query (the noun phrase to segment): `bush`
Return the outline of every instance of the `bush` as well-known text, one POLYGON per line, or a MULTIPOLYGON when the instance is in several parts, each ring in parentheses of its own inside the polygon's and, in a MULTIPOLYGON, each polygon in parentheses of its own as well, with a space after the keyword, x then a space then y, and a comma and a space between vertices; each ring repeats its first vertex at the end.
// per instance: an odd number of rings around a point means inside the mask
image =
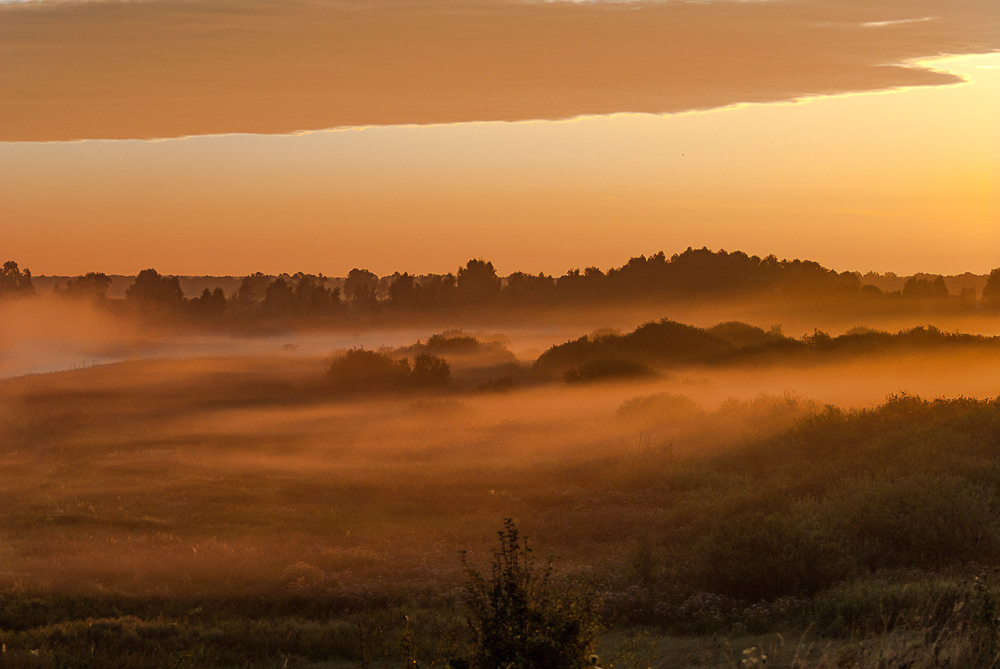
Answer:
POLYGON ((407 358, 397 360, 386 351, 373 351, 360 348, 356 348, 332 359, 327 370, 327 377, 336 390, 343 392, 371 391, 404 389, 414 387, 440 387, 448 384, 450 380, 450 368, 447 362, 441 358, 427 354, 417 355, 412 366, 407 358))
POLYGON ((357 348, 347 351, 344 355, 331 359, 327 371, 327 378, 341 390, 350 391, 395 388, 406 384, 411 372, 408 360, 395 360, 386 352, 357 348))
POLYGON ((994 562, 1000 555, 1000 534, 997 529, 999 500, 993 490, 969 480, 945 474, 918 474, 904 477, 868 477, 847 479, 824 500, 828 516, 824 525, 834 530, 861 565, 872 570, 891 568, 939 569, 969 561, 994 562))
POLYGON ((570 370, 564 374, 564 378, 567 383, 583 383, 593 381, 633 378, 653 375, 652 370, 647 365, 630 360, 619 358, 608 358, 588 361, 579 367, 570 370))
POLYGON ((493 553, 491 578, 487 580, 463 559, 468 579, 469 629, 472 639, 471 666, 477 669, 516 668, 578 669, 583 666, 592 649, 598 626, 595 602, 584 592, 560 592, 553 583, 551 561, 539 571, 530 558, 530 548, 522 544, 513 520, 507 518, 499 535, 500 549, 493 553))
POLYGON ((805 503, 779 513, 746 512, 718 521, 696 545, 691 559, 698 588, 745 601, 769 600, 777 597, 810 595, 833 584, 847 575, 854 566, 851 557, 830 530, 821 522, 810 503, 805 503))
POLYGON ((688 420, 703 418, 705 413, 697 403, 687 396, 664 392, 649 395, 639 396, 624 401, 616 412, 616 417, 630 419, 648 419, 652 418, 671 419, 680 416, 688 420))
POLYGON ((417 386, 429 387, 447 385, 450 381, 450 367, 444 359, 428 354, 418 354, 414 360, 411 376, 412 383, 417 386))

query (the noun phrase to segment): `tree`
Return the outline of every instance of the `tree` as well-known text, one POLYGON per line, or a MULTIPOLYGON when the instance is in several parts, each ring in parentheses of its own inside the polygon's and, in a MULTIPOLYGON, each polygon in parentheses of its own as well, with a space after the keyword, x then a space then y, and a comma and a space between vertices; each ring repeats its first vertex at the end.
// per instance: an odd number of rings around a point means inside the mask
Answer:
POLYGON ((366 269, 353 268, 345 279, 344 288, 344 294, 355 306, 364 309, 374 309, 377 305, 376 291, 378 286, 379 277, 366 269))
POLYGON ((296 302, 296 307, 301 313, 313 315, 317 315, 334 310, 339 304, 339 289, 330 290, 326 286, 327 276, 307 274, 299 272, 292 277, 296 302))
POLYGON ((401 308, 408 308, 413 306, 417 303, 419 296, 419 289, 413 276, 405 272, 402 274, 396 273, 393 277, 389 286, 388 291, 390 301, 394 307, 401 308))
POLYGON ((949 296, 949 292, 943 276, 938 275, 932 278, 927 278, 914 276, 907 280, 902 290, 902 294, 904 298, 912 299, 939 300, 947 299, 949 296))
POLYGON ((470 259, 464 268, 459 269, 457 277, 457 289, 461 300, 467 303, 476 304, 488 304, 496 301, 500 294, 501 282, 491 262, 480 259, 470 259))
POLYGON ((454 275, 450 273, 446 275, 431 275, 425 278, 420 285, 420 303, 430 308, 449 306, 454 302, 454 298, 456 291, 456 280, 454 275))
POLYGON ((506 301, 517 304, 547 303, 553 301, 555 297, 556 282, 553 277, 540 273, 536 276, 520 272, 515 272, 507 277, 502 292, 503 297, 506 301))
POLYGON ((995 268, 990 272, 985 285, 982 291, 981 299, 984 304, 991 307, 1000 307, 1000 268, 995 268))
POLYGON ((485 578, 462 557, 468 579, 468 626, 472 639, 471 666, 476 669, 515 668, 578 669, 583 666, 592 650, 599 627, 596 603, 583 591, 563 592, 553 583, 551 559, 541 570, 535 566, 526 543, 522 543, 513 519, 508 518, 499 532, 500 548, 493 553, 490 579, 485 578))
POLYGON ((208 319, 214 319, 220 317, 225 311, 227 302, 224 291, 221 287, 217 287, 211 291, 206 287, 198 298, 192 299, 189 304, 191 313, 199 318, 208 319))
POLYGON ((149 268, 141 271, 137 276, 134 282, 126 291, 126 302, 134 305, 143 310, 167 310, 179 307, 183 300, 184 296, 177 277, 171 277, 161 276, 155 269, 149 268))
POLYGON ((271 277, 260 272, 256 272, 252 274, 242 278, 240 286, 236 291, 231 300, 243 308, 248 308, 263 302, 266 296, 266 291, 271 282, 271 277))
POLYGON ((32 294, 35 292, 31 280, 31 272, 26 268, 23 270, 19 269, 18 263, 11 261, 6 261, 0 269, 0 296, 7 295, 21 295, 32 294))
POLYGON ((104 302, 107 298, 106 292, 111 283, 111 279, 103 273, 90 272, 86 274, 67 281, 66 286, 66 294, 73 297, 87 299, 96 302, 104 302))
POLYGON ((263 305, 266 311, 276 314, 287 314, 291 313, 295 306, 296 297, 293 289, 283 277, 279 277, 272 282, 266 289, 263 305))

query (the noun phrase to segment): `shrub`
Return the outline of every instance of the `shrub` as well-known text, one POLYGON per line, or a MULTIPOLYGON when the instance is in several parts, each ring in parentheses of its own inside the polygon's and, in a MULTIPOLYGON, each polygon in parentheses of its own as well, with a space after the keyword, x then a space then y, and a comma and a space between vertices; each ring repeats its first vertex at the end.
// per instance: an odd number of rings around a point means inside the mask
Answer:
POLYGON ((500 548, 493 553, 491 578, 486 579, 462 558, 468 578, 468 625, 472 640, 471 666, 477 669, 493 669, 497 667, 524 669, 543 667, 550 669, 577 669, 583 666, 592 649, 598 626, 595 602, 584 591, 560 592, 552 581, 552 561, 539 570, 530 558, 530 549, 522 542, 513 520, 508 518, 499 533, 500 548))
POLYGON ((444 386, 450 382, 450 367, 444 359, 428 354, 418 354, 414 360, 411 376, 412 383, 417 386, 444 386))
POLYGON ((779 513, 746 512, 718 521, 695 545, 691 561, 694 566, 696 582, 701 589, 746 601, 769 600, 777 597, 809 595, 829 586, 846 576, 853 568, 853 561, 827 527, 821 523, 811 504, 805 503, 779 513))
POLYGON ((836 531, 842 544, 849 547, 856 560, 869 569, 902 568, 938 569, 972 560, 989 563, 1000 557, 1000 534, 997 529, 998 508, 1000 503, 994 491, 973 481, 945 474, 916 474, 903 477, 864 477, 847 479, 824 500, 828 515, 824 525, 836 531))
POLYGON ((447 362, 441 358, 427 354, 417 355, 412 366, 407 358, 397 360, 387 352, 356 348, 332 359, 327 369, 327 377, 336 390, 343 392, 359 392, 401 389, 413 387, 439 387, 447 384, 450 380, 450 368, 447 362))
POLYGON ((621 358, 607 358, 588 361, 579 367, 572 369, 565 373, 564 378, 567 383, 581 383, 593 381, 608 380, 623 378, 631 378, 654 375, 652 370, 644 364, 621 358))
POLYGON ((327 370, 327 379, 340 389, 349 391, 392 388, 404 385, 410 373, 409 363, 405 360, 397 361, 386 352, 355 348, 331 360, 327 370))
POLYGON ((432 335, 428 340, 426 344, 427 350, 444 354, 449 353, 451 354, 474 353, 484 346, 480 341, 473 337, 465 334, 460 331, 448 331, 443 333, 432 335))
POLYGON ((704 412, 699 405, 687 396, 664 392, 654 394, 635 397, 624 401, 616 412, 616 418, 633 419, 652 419, 659 418, 664 420, 679 417, 683 417, 686 421, 704 417, 704 412))

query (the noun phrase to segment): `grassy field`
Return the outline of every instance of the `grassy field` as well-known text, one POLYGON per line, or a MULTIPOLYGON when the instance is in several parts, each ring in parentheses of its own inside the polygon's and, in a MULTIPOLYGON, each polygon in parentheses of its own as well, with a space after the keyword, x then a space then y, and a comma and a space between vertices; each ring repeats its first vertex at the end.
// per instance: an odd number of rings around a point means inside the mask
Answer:
MULTIPOLYGON (((605 631, 596 641, 603 667, 743 666, 770 666, 990 666, 1000 655, 995 568, 1000 566, 1000 401, 962 398, 935 401, 899 393, 872 407, 852 409, 820 404, 791 392, 712 402, 698 395, 697 369, 663 379, 579 386, 557 382, 483 387, 483 366, 454 357, 452 388, 352 396, 331 390, 323 360, 289 355, 137 361, 0 381, 0 667, 242 666, 397 667, 413 654, 423 666, 440 666, 467 651, 464 550, 473 564, 486 565, 503 519, 514 518, 539 559, 552 555, 558 583, 584 585, 600 602, 605 631)), ((506 373, 520 382, 528 372, 507 360, 506 373)))

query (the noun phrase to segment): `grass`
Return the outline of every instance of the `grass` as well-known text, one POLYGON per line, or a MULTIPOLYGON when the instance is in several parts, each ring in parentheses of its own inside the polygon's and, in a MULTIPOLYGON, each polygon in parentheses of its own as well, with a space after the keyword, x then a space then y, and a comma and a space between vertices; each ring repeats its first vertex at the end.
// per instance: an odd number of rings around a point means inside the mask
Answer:
POLYGON ((0 383, 0 601, 0 666, 373 666, 401 666, 407 642, 425 666, 439 666, 465 643, 465 575, 458 552, 487 557, 500 519, 513 516, 540 556, 553 555, 557 585, 584 580, 602 601, 607 633, 597 640, 602 667, 745 666, 767 654, 769 666, 987 666, 996 662, 998 588, 992 570, 1000 565, 1000 400, 929 400, 901 394, 865 411, 820 407, 793 395, 727 402, 710 410, 677 395, 634 396, 623 404, 621 387, 554 387, 495 393, 375 396, 364 400, 323 395, 323 366, 289 369, 275 361, 138 362, 0 383))

